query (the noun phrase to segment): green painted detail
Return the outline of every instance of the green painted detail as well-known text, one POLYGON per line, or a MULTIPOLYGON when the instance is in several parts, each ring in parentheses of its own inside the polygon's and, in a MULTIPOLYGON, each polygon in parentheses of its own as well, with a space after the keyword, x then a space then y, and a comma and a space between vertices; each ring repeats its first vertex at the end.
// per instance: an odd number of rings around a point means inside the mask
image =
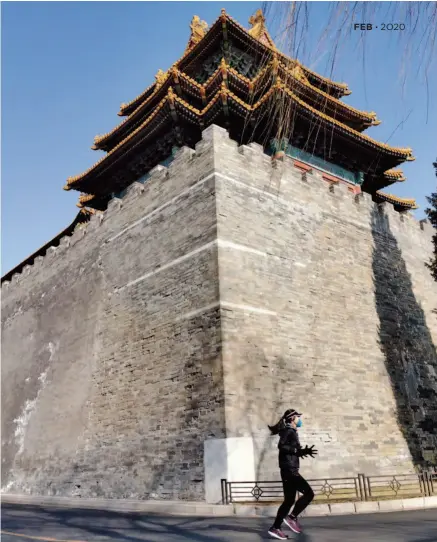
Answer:
POLYGON ((288 138, 284 138, 280 139, 272 139, 270 143, 270 149, 272 153, 272 154, 276 154, 278 152, 286 152, 289 146, 289 142, 288 138))
POLYGON ((161 162, 160 161, 160 165, 167 167, 168 167, 175 157, 177 153, 181 147, 177 146, 172 146, 171 152, 170 156, 161 162))
POLYGON ((222 42, 220 50, 219 50, 205 60, 200 68, 199 72, 192 77, 199 83, 202 84, 216 71, 220 64, 222 58, 226 58, 227 63, 239 73, 242 75, 251 79, 255 77, 258 72, 260 67, 256 65, 253 58, 248 54, 242 51, 237 46, 233 45, 231 41, 227 41, 226 44, 222 42))
POLYGON ((360 185, 361 186, 363 184, 364 180, 364 172, 360 171, 355 175, 357 175, 357 179, 356 184, 360 185))
POLYGON ((286 153, 289 156, 313 166, 321 170, 353 183, 361 186, 364 181, 364 173, 361 171, 353 172, 309 153, 289 144, 289 141, 286 137, 281 139, 273 139, 270 143, 270 150, 272 154, 282 151, 286 153))

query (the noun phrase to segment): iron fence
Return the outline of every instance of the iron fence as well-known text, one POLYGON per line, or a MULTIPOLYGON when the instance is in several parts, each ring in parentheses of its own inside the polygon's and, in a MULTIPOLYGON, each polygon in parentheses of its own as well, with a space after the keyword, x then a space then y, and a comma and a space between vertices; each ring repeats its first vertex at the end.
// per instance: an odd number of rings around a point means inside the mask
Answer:
MULTIPOLYGON (((354 477, 316 479, 308 481, 315 492, 314 503, 348 501, 365 501, 404 498, 432 496, 437 495, 437 469, 411 474, 403 474, 376 476, 367 476, 361 473, 354 477)), ((232 482, 222 479, 221 483, 223 504, 238 503, 270 503, 282 501, 283 496, 282 481, 244 481, 232 482)))

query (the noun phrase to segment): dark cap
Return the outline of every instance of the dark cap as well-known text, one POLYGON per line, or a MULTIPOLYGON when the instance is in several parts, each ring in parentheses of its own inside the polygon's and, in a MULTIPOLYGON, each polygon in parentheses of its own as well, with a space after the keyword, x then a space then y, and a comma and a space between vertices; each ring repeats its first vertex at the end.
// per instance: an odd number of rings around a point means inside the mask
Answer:
POLYGON ((289 409, 284 413, 283 418, 286 419, 290 419, 293 417, 297 416, 301 416, 302 414, 298 412, 294 409, 289 409))

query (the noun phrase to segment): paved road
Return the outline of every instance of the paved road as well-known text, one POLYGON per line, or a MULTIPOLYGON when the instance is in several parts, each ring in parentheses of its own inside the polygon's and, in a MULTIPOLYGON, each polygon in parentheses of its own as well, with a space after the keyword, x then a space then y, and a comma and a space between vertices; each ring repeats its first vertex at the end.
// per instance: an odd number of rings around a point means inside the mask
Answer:
MULTIPOLYGON (((27 542, 34 540, 53 542, 110 542, 159 542, 163 541, 178 542, 258 542, 269 539, 266 530, 270 525, 270 520, 261 518, 215 518, 169 517, 147 514, 131 514, 85 510, 57 509, 49 507, 19 506, 2 504, 1 542, 27 542)), ((437 509, 431 510, 398 513, 367 515, 308 518, 304 520, 305 533, 299 536, 299 542, 367 542, 371 540, 377 542, 437 542, 437 509)))

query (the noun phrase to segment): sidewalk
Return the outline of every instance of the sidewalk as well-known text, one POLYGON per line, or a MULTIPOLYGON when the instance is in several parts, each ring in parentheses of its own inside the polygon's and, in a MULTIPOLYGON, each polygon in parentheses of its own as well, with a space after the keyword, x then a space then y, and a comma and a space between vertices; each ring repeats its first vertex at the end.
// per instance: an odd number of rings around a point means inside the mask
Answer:
MULTIPOLYGON (((212 505, 200 502, 166 501, 161 501, 118 499, 91 499, 76 497, 60 497, 2 494, 1 502, 7 504, 45 506, 102 510, 124 512, 138 512, 180 516, 178 515, 203 517, 214 516, 218 517, 241 516, 275 517, 279 504, 271 505, 248 504, 212 505)), ((304 515, 309 517, 356 514, 437 508, 437 496, 416 498, 378 501, 337 503, 329 504, 315 504, 310 506, 304 515)))

